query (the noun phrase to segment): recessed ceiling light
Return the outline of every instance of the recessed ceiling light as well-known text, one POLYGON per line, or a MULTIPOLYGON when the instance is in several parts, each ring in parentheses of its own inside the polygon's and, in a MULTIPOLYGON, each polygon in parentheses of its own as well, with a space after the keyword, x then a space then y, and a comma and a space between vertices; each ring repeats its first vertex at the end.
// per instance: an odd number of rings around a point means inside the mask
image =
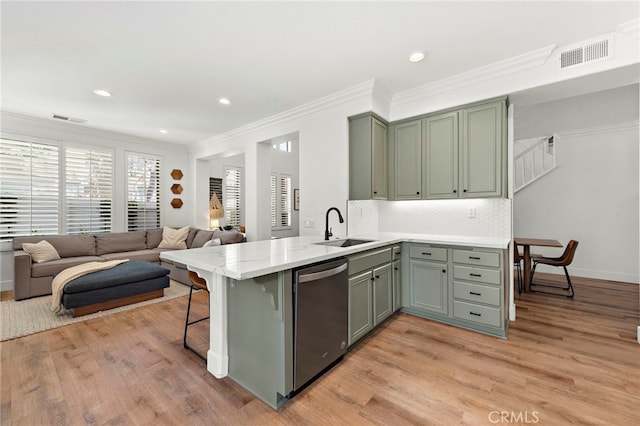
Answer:
POLYGON ((111 95, 111 93, 106 90, 101 89, 97 89, 93 91, 96 95, 97 95, 105 97, 110 97, 111 95))
POLYGON ((225 105, 229 105, 231 103, 229 99, 227 98, 221 97, 223 98, 219 98, 218 102, 221 104, 225 105))
POLYGON ((420 52, 413 52, 409 57, 409 61, 414 63, 419 62, 423 60, 425 56, 424 53, 420 52))
POLYGON ((160 129, 159 132, 163 134, 168 134, 168 131, 165 129, 160 129))

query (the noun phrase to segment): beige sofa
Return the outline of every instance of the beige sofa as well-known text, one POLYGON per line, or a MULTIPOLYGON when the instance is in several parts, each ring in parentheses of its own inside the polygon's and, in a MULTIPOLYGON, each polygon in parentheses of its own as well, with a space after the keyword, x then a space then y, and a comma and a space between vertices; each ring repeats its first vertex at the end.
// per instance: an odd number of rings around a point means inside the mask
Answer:
MULTIPOLYGON (((170 278, 184 284, 189 284, 188 274, 185 265, 179 264, 159 259, 160 252, 169 250, 157 248, 162 240, 162 229, 116 233, 103 233, 84 235, 40 236, 17 237, 13 239, 14 261, 14 296, 16 300, 51 294, 51 284, 54 275, 69 267, 88 262, 119 259, 142 260, 160 264, 170 270, 170 278), (58 252, 60 259, 39 263, 32 262, 31 255, 22 250, 22 243, 36 243, 43 240, 48 241, 58 252)), ((190 228, 186 241, 187 249, 202 247, 210 239, 220 239, 222 245, 246 241, 244 234, 234 230, 228 231, 213 231, 190 228)))

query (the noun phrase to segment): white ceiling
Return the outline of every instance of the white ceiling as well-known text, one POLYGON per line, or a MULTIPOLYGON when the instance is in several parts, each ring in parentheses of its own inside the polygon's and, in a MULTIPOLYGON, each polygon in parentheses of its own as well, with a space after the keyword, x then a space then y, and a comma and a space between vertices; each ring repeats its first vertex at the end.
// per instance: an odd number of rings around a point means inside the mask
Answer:
POLYGON ((413 88, 553 44, 563 46, 615 31, 618 24, 639 18, 639 2, 477 2, 159 2, 15 2, 1 1, 2 110, 49 118, 54 113, 87 120, 87 126, 177 143, 193 143, 286 110, 374 78, 394 93, 413 88), (416 49, 426 52, 426 60, 417 64, 408 63, 407 56, 416 49), (102 98, 91 92, 99 88, 113 92, 112 98, 102 98), (222 106, 216 101, 223 96, 231 99, 231 106, 222 106), (158 133, 160 128, 170 131, 165 135, 158 133))

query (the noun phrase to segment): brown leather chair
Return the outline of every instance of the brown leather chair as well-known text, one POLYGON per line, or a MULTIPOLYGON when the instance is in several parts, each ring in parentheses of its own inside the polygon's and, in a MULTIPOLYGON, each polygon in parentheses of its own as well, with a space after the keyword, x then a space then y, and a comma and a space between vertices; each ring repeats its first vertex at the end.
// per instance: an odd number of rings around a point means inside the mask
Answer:
POLYGON ((190 312, 192 297, 194 289, 197 290, 204 290, 208 292, 208 289, 205 280, 199 277, 196 273, 192 271, 188 271, 188 275, 191 282, 188 305, 185 324, 183 342, 184 348, 191 350, 195 354, 202 359, 206 361, 206 356, 200 353, 187 344, 187 331, 189 326, 202 321, 206 320, 210 318, 209 316, 192 321, 189 321, 190 316, 190 312))
POLYGON ((531 258, 533 263, 530 278, 530 291, 549 294, 566 296, 572 298, 574 297, 574 291, 569 274, 566 267, 572 263, 578 243, 578 241, 570 240, 567 245, 563 253, 560 257, 553 257, 535 256, 531 258), (554 285, 542 284, 537 284, 533 281, 535 270, 538 264, 543 264, 563 268, 567 282, 567 287, 559 287, 554 285), (555 288, 559 290, 568 291, 570 294, 563 294, 556 292, 550 292, 535 290, 534 287, 540 287, 555 288))

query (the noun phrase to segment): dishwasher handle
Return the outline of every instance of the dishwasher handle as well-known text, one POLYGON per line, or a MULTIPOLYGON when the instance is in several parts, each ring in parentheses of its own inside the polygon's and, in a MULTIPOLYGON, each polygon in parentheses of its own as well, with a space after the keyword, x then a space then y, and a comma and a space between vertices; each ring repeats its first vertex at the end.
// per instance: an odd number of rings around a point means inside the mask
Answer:
POLYGON ((336 275, 346 270, 349 264, 345 263, 334 268, 317 272, 305 274, 299 274, 297 279, 298 283, 302 283, 307 282, 314 281, 322 279, 336 275))

